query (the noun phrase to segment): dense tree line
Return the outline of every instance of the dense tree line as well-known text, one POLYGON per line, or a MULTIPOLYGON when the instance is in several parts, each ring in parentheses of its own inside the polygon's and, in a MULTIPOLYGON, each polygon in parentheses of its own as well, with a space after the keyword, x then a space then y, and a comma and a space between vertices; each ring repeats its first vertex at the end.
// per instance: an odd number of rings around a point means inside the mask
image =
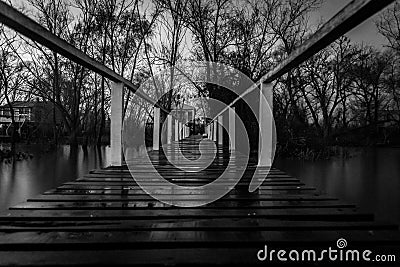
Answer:
MULTIPOLYGON (((318 28, 310 22, 311 15, 317 13, 322 0, 266 0, 260 1, 212 0, 28 0, 22 6, 10 2, 55 34, 134 83, 138 85, 161 70, 177 64, 185 60, 201 60, 219 62, 232 66, 244 73, 254 81, 258 80, 291 53, 318 28)), ((377 29, 388 40, 389 46, 384 49, 354 43, 344 36, 300 66, 281 77, 274 87, 274 112, 281 143, 317 135, 322 144, 334 143, 358 128, 368 129, 368 136, 377 141, 379 127, 383 124, 392 124, 397 130, 400 125, 400 98, 399 79, 400 39, 399 32, 400 4, 396 3, 387 9, 376 22, 377 29)), ((70 143, 78 143, 78 137, 85 137, 88 142, 101 144, 110 110, 110 84, 108 80, 32 41, 1 26, 0 103, 5 104, 20 100, 30 100, 38 98, 53 105, 53 117, 61 113, 62 125, 54 121, 54 141, 58 139, 61 132, 67 132, 70 143)), ((161 99, 168 110, 186 97, 174 80, 175 73, 173 67, 163 86, 154 78, 154 90, 146 92, 150 95, 161 99)), ((195 86, 199 96, 212 97, 228 103, 236 96, 219 87, 208 84, 199 84, 195 86)), ((152 117, 150 107, 128 90, 124 97, 124 113, 130 102, 136 103, 138 120, 152 117)), ((253 140, 257 139, 257 127, 252 119, 244 121, 253 140)), ((248 118, 250 112, 244 103, 239 102, 236 107, 241 116, 248 118)))

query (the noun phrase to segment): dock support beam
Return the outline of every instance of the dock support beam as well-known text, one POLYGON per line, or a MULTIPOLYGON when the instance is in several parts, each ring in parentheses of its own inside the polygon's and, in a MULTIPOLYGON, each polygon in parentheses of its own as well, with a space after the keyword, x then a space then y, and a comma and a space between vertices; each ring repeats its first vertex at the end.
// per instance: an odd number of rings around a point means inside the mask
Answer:
POLYGON ((186 124, 189 120, 189 111, 186 111, 185 114, 185 120, 183 128, 184 126, 184 138, 188 137, 189 135, 188 130, 188 126, 186 126, 186 124))
POLYGON ((111 127, 110 131, 111 161, 111 166, 121 166, 123 161, 122 146, 122 125, 123 121, 122 114, 123 108, 122 110, 123 100, 123 92, 124 84, 120 83, 112 82, 111 99, 111 127))
POLYGON ((216 142, 217 140, 217 122, 218 124, 216 117, 215 120, 213 122, 213 128, 212 126, 213 134, 213 138, 212 140, 216 142))
POLYGON ((229 130, 230 146, 230 150, 232 151, 236 150, 236 135, 235 112, 235 107, 231 107, 233 108, 229 108, 229 130))
POLYGON ((223 117, 224 116, 220 115, 218 117, 218 143, 219 145, 223 145, 223 117))
POLYGON ((172 116, 170 113, 167 117, 167 144, 171 144, 172 142, 172 116))
POLYGON ((178 140, 179 142, 182 138, 182 122, 178 121, 178 140))
POLYGON ((158 151, 159 149, 160 128, 160 108, 156 107, 154 107, 154 116, 153 133, 153 150, 158 151))
POLYGON ((174 132, 174 139, 175 141, 179 141, 179 127, 178 123, 179 124, 178 120, 175 119, 174 122, 175 126, 174 124, 175 131, 174 132))
POLYGON ((273 83, 261 83, 260 97, 259 116, 260 129, 259 140, 259 145, 258 166, 263 167, 268 167, 272 166, 272 153, 273 129, 273 83))

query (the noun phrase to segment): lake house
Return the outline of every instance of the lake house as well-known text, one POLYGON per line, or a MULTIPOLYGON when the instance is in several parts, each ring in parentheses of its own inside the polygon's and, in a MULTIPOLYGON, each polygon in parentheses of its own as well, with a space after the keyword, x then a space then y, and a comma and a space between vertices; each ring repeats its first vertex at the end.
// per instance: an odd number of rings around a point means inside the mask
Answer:
MULTIPOLYGON (((11 103, 12 108, 14 112, 14 119, 18 126, 17 132, 21 135, 25 130, 30 133, 32 129, 40 129, 41 132, 47 132, 52 126, 54 121, 53 116, 53 107, 51 103, 40 101, 16 101, 11 103)), ((0 135, 5 136, 10 136, 13 129, 12 124, 11 110, 9 104, 4 105, 0 106, 0 135)), ((61 117, 58 111, 56 113, 56 122, 61 124, 61 117)))

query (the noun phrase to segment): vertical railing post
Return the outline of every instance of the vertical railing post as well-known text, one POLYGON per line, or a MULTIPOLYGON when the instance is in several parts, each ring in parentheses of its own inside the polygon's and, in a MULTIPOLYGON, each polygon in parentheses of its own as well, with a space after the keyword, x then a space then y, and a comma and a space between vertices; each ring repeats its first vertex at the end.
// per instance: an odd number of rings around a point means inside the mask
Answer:
POLYGON ((122 126, 123 120, 122 116, 123 110, 122 106, 123 104, 123 93, 124 83, 117 83, 113 82, 111 90, 111 116, 110 135, 111 157, 111 166, 121 166, 123 157, 122 150, 122 126))
POLYGON ((179 141, 179 123, 177 119, 174 120, 175 126, 174 124, 175 129, 174 138, 175 141, 179 141))
POLYGON ((213 122, 213 138, 212 140, 216 142, 217 140, 217 122, 218 124, 216 117, 213 122))
POLYGON ((235 111, 235 107, 231 107, 233 108, 229 108, 229 130, 230 146, 230 150, 232 151, 236 150, 236 132, 235 111))
POLYGON ((154 113, 153 136, 153 150, 158 151, 159 149, 160 128, 160 108, 156 107, 154 107, 154 113))
POLYGON ((224 116, 220 115, 218 117, 218 143, 219 145, 223 145, 223 117, 224 116))
POLYGON ((167 119, 167 144, 171 144, 172 140, 172 115, 170 114, 168 114, 167 119))
POLYGON ((189 109, 187 112, 187 120, 188 126, 186 126, 186 132, 187 130, 186 134, 186 137, 190 136, 190 123, 189 123, 191 119, 191 112, 189 109))
POLYGON ((185 138, 185 123, 183 122, 181 122, 181 132, 180 130, 181 134, 181 140, 185 138))
POLYGON ((181 139, 184 139, 185 137, 185 127, 186 113, 187 112, 183 111, 183 115, 182 118, 183 116, 183 121, 181 123, 181 131, 180 129, 181 135, 181 139))
POLYGON ((178 121, 178 140, 179 142, 182 138, 182 122, 180 121, 178 121))
POLYGON ((186 125, 187 121, 188 123, 189 117, 189 112, 188 110, 184 112, 185 116, 185 119, 183 127, 184 127, 184 138, 188 137, 188 127, 186 125))
POLYGON ((258 166, 264 167, 268 167, 272 166, 272 151, 273 129, 273 83, 261 83, 259 111, 260 132, 259 135, 259 145, 258 166))

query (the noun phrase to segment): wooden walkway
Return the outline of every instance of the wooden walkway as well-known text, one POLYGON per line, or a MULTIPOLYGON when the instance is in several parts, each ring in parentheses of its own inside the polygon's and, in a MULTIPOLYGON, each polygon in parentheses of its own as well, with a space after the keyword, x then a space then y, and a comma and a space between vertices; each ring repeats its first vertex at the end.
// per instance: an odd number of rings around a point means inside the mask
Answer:
MULTIPOLYGON (((73 264, 90 265, 109 264, 134 265, 177 265, 182 264, 211 265, 217 264, 221 265, 268 264, 257 260, 257 252, 266 245, 272 249, 285 248, 321 248, 336 247, 336 240, 344 237, 352 248, 363 247, 385 252, 399 251, 400 245, 397 225, 376 222, 373 214, 359 212, 354 204, 341 202, 335 198, 319 194, 315 188, 307 186, 297 179, 273 168, 259 190, 253 193, 248 193, 248 183, 255 166, 251 161, 246 167, 245 175, 236 187, 228 195, 213 203, 199 208, 182 208, 170 206, 157 201, 142 191, 132 178, 127 167, 94 170, 76 181, 67 183, 12 208, 0 217, 0 265, 68 265, 73 264)), ((199 172, 183 172, 173 167, 166 159, 163 153, 150 152, 153 163, 165 178, 177 184, 195 186, 211 182, 222 172, 230 155, 220 146, 218 156, 206 170, 199 172)), ((172 145, 165 153, 170 153, 179 146, 188 158, 197 159, 199 138, 192 137, 172 145)), ((193 201, 202 196, 188 190, 187 195, 182 196, 182 201, 193 201)), ((172 194, 168 188, 158 188, 158 194, 172 194)), ((146 176, 146 166, 139 166, 143 171, 146 176)))

